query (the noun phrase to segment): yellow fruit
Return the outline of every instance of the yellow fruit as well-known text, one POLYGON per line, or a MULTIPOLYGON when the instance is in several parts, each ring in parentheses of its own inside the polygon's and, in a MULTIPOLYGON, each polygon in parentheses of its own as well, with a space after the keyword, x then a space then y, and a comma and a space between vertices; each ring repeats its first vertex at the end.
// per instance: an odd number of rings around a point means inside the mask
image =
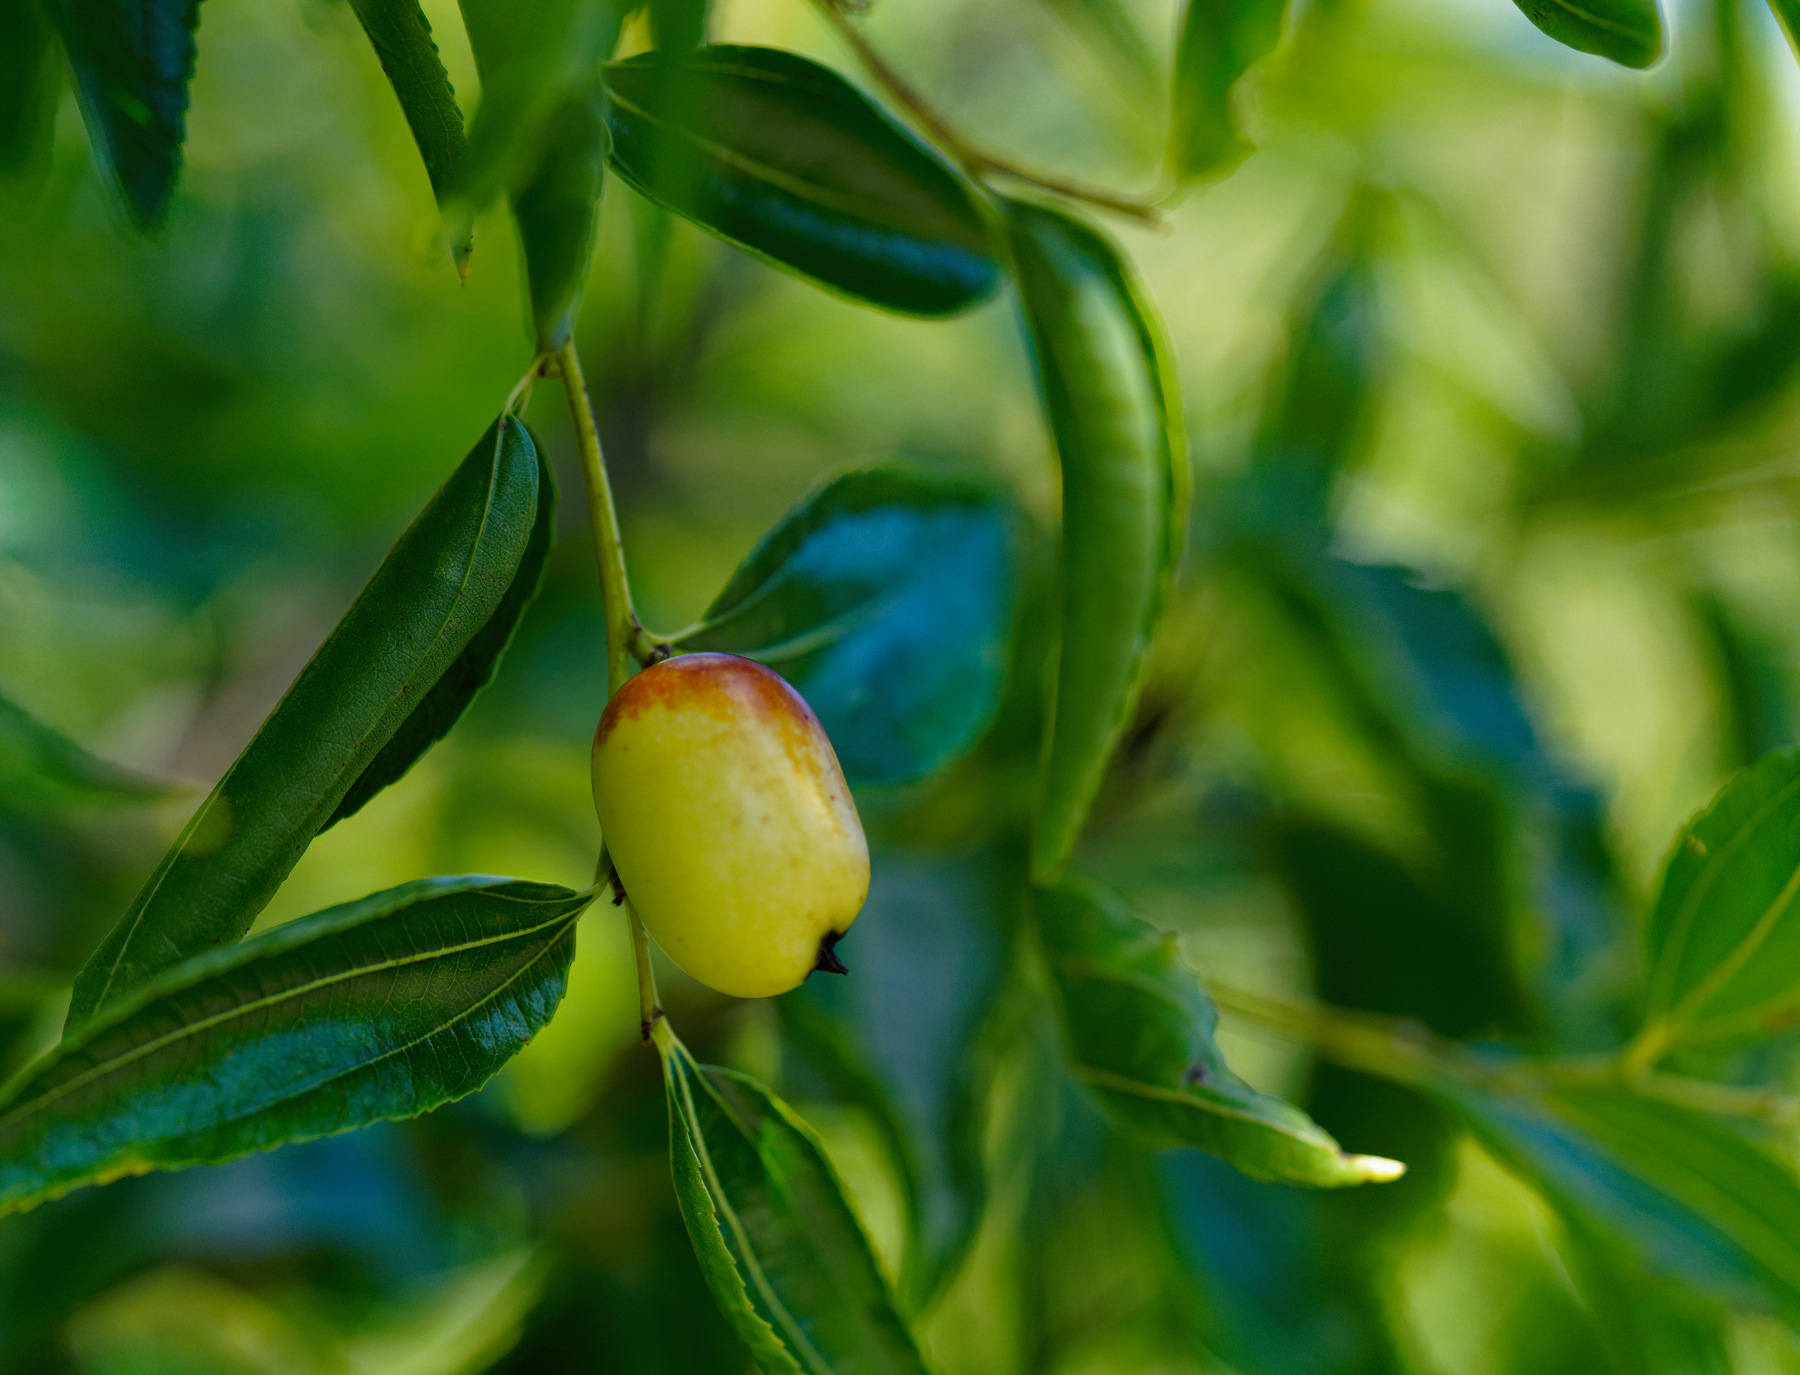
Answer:
POLYGON ((694 979, 740 998, 772 996, 797 986, 817 967, 843 972, 831 950, 862 908, 869 882, 868 850, 857 812, 830 742, 802 698, 774 672, 748 658, 702 652, 665 659, 629 680, 609 701, 596 732, 592 754, 594 794, 605 843, 631 904, 663 949, 694 979))

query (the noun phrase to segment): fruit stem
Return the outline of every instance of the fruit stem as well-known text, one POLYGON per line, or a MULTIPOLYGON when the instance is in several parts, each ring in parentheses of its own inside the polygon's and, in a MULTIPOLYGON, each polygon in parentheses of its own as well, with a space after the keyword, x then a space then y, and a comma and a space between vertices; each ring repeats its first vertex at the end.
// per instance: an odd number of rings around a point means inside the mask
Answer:
POLYGON ((659 1004, 653 968, 651 963, 648 932, 628 900, 624 904, 629 920, 635 957, 640 1009, 640 1029, 643 1041, 647 1044, 651 1041, 653 1029, 661 1023, 664 1013, 659 1004))
POLYGON ((631 600, 618 521, 592 405, 572 338, 553 353, 568 396, 588 499, 600 576, 607 645, 608 696, 617 691, 630 675, 632 657, 647 663, 659 648, 638 621, 631 600))

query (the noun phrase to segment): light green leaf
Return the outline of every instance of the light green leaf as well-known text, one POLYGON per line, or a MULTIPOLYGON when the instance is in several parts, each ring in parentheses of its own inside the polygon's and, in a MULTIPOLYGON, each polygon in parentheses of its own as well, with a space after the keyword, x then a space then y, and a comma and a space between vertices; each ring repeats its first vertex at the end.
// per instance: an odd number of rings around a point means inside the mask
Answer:
POLYGON ((1053 713, 1035 810, 1031 868, 1036 882, 1054 881, 1068 859, 1138 696, 1154 629, 1182 549, 1188 479, 1178 394, 1166 346, 1148 300, 1110 242, 1060 211, 1009 201, 1005 210, 1019 294, 1048 422, 1059 455, 1062 477, 1062 529, 1059 567, 1061 643, 1053 713))
POLYGON ((671 1146, 678 1202, 705 1276, 720 1306, 765 1372, 812 1375, 924 1375, 925 1365, 875 1262, 871 1247, 816 1136, 779 1100, 746 1075, 696 1063, 664 1029, 659 1036, 671 1112, 671 1146))
POLYGON ((505 416, 494 424, 419 515, 187 827, 124 915, 77 976, 68 1024, 71 1029, 164 968, 244 933, 317 833, 339 817, 346 797, 367 798, 358 781, 373 768, 373 782, 390 782, 444 731, 473 694, 469 671, 483 682, 511 627, 500 623, 523 607, 516 589, 536 586, 549 527, 540 528, 541 464, 522 424, 505 416), (486 647, 485 668, 464 656, 486 647))
POLYGON ((675 58, 648 52, 607 67, 615 171, 644 195, 720 237, 851 298, 907 314, 937 317, 963 310, 988 295, 998 282, 998 263, 972 187, 937 154, 836 73, 796 54, 768 48, 714 45, 675 58))
POLYGON ((1158 932, 1095 886, 1068 880, 1034 896, 1036 922, 1061 1000, 1073 1069, 1121 1124, 1159 1145, 1191 1145, 1218 1155, 1252 1178, 1319 1187, 1334 1187, 1392 1180, 1405 1171, 1400 1161, 1348 1154, 1304 1113, 1281 1099, 1255 1091, 1230 1070, 1214 1039, 1218 1013, 1191 971, 1181 961, 1173 935, 1158 932))
POLYGON ((1280 41, 1286 0, 1188 0, 1182 22, 1174 76, 1171 127, 1166 159, 1170 172, 1179 179, 1228 172, 1253 151, 1236 121, 1231 104, 1231 91, 1252 65, 1267 56, 1280 41))
POLYGON ((151 800, 177 791, 172 786, 95 757, 9 700, 0 695, 0 791, 9 803, 32 807, 151 800))
POLYGON ((255 1151, 427 1111, 479 1088, 548 1021, 562 995, 578 917, 593 895, 516 880, 468 876, 418 881, 297 920, 235 946, 212 950, 168 971, 108 1008, 0 1092, 0 1213, 27 1208, 78 1187, 150 1170, 218 1163, 255 1151))

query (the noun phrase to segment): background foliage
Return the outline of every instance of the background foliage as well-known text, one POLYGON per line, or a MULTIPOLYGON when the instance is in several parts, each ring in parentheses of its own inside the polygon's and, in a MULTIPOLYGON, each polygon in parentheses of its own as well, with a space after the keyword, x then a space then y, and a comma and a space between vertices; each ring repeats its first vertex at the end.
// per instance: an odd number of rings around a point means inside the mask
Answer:
MULTIPOLYGON (((71 90, 118 55, 80 50, 0 83, 21 98, 0 162, 0 1026, 13 1070, 56 1043, 75 973, 408 522, 492 420, 535 348, 574 321, 617 487, 639 610, 700 648, 793 645, 740 611, 776 556, 806 551, 796 604, 834 625, 838 549, 807 513, 860 511, 859 478, 824 487, 733 582, 762 535, 825 476, 896 455, 921 468, 917 556, 877 580, 932 606, 934 575, 1014 613, 1005 655, 934 654, 931 634, 804 643, 876 848, 871 903, 843 948, 852 978, 759 1004, 725 1001, 662 968, 665 1003, 698 1057, 772 1083, 820 1133, 928 1358, 956 1372, 1792 1371, 1800 1368, 1800 1186, 1795 1185, 1787 909, 1746 898, 1688 938, 1691 891, 1779 895, 1793 841, 1776 825, 1751 870, 1701 879, 1796 768, 1775 754, 1683 839, 1659 902, 1670 839, 1735 772, 1794 738, 1800 657, 1791 591, 1800 575, 1800 211, 1792 56, 1761 7, 1694 0, 1670 15, 1669 56, 1643 74, 1556 46, 1503 3, 1327 0, 1291 12, 1281 45, 1253 16, 1204 44, 1154 0, 925 0, 873 10, 870 38, 982 146, 1101 185, 1149 187, 1165 169, 1167 71, 1183 65, 1174 168, 1236 169, 1168 210, 1168 234, 1115 224, 1171 339, 1195 478, 1186 545, 1139 700, 1072 866, 1099 884, 1028 905, 1022 886, 1050 636, 1057 469, 1009 291, 945 321, 861 310, 610 185, 594 243, 554 193, 597 180, 592 137, 523 158, 507 141, 592 125, 595 64, 698 33, 691 9, 659 2, 615 32, 542 4, 567 66, 547 73, 450 5, 424 6, 472 131, 464 166, 421 156, 363 30, 380 5, 208 0, 174 197, 97 172, 71 90), (1117 902, 1171 931, 1227 1011, 1219 1042, 1247 1084, 1301 1104, 1350 1151, 1407 1161, 1398 1184, 1303 1192, 1109 1126, 1107 1062, 1081 1040, 1114 1006, 1060 943, 1106 931, 1117 902), (1519 1076, 1520 1052, 1581 1058, 1626 1042, 1648 1013, 1684 1082, 1719 1090, 1699 1105, 1519 1076), (897 710, 938 723, 916 750, 856 753, 862 700, 829 698, 832 671, 890 653, 897 710), (506 188, 549 263, 595 264, 578 316, 557 282, 519 270, 507 205, 441 218, 457 176, 506 188), (1762 960, 1711 986, 1703 966, 1773 910, 1762 960), (1002 547, 978 512, 999 493, 1014 506, 1002 547), (1245 71, 1232 124, 1211 101, 1245 71)), ((131 1177, 0 1220, 0 1369, 36 1372, 742 1370, 749 1357, 712 1302, 669 1179, 669 1094, 638 1034, 629 945, 613 907, 583 914, 563 1005, 485 1090, 426 1116, 188 1172, 131 1177)), ((606 692, 604 641, 579 501, 563 502, 539 595, 459 730, 307 850, 256 923, 259 931, 430 874, 519 874, 553 913, 594 875, 586 745, 606 692)), ((789 0, 720 0, 709 36, 799 51, 869 85, 830 26, 789 0)), ((1595 36, 1534 16, 1565 40, 1639 66, 1656 56, 1635 7, 1595 36)), ((577 492, 573 439, 547 385, 528 412, 549 474, 577 492)), ((386 915, 421 952, 447 940, 435 904, 493 897, 413 892, 386 915)), ((752 1090, 694 1068, 690 1116, 752 1090)), ((1127 1104, 1124 1115, 1182 1140, 1221 1129, 1127 1104)), ((1143 979, 1183 978, 1165 951, 1115 942, 1143 979)), ((181 1159, 236 1154, 213 1138, 181 1159)))

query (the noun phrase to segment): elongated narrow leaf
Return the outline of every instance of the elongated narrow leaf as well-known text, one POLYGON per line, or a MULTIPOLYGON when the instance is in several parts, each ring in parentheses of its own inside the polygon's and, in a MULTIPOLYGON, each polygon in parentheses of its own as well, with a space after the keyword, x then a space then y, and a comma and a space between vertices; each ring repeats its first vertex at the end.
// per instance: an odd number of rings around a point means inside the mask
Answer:
POLYGON ((1397 1179, 1405 1166, 1383 1158, 1347 1154, 1298 1108, 1249 1087, 1229 1069, 1213 1038, 1218 1013, 1190 970, 1181 961, 1173 936, 1156 931, 1097 888, 1067 880, 1035 897, 1038 927, 1063 1006, 1068 1043, 1075 1070, 1121 1123, 1162 1145, 1192 1145, 1219 1155, 1250 1177, 1325 1188, 1397 1179))
POLYGON ((547 352, 566 344, 572 331, 575 307, 592 258, 609 138, 605 117, 606 94, 597 82, 561 103, 548 117, 540 162, 527 183, 513 195, 512 205, 525 263, 533 321, 539 350, 547 352))
POLYGON ((0 696, 0 793, 8 802, 32 805, 63 803, 98 803, 143 800, 169 795, 171 786, 95 757, 6 698, 0 696))
MULTIPOLYGON (((352 6, 392 86, 422 158, 435 199, 444 208, 463 177, 468 151, 463 117, 431 31, 430 25, 417 0, 351 0, 352 6)), ((461 234, 453 249, 459 265, 465 264, 472 246, 467 234, 461 234)))
POLYGON ((51 30, 38 0, 0 0, 0 175, 13 176, 29 172, 44 159, 54 106, 57 83, 51 30))
POLYGON ((817 713, 851 782, 886 783, 918 777, 969 746, 990 717, 999 691, 1015 591, 1009 559, 1010 513, 989 488, 890 466, 847 472, 814 489, 770 531, 710 606, 702 623, 679 640, 684 649, 733 651, 776 667, 817 713))
POLYGON ((283 1144, 422 1113, 477 1089, 550 1018, 563 993, 577 918, 592 896, 551 885, 471 876, 421 880, 275 928, 253 940, 198 956, 146 984, 15 1079, 0 1098, 0 1212, 28 1207, 77 1187, 150 1170, 216 1163, 283 1144))
POLYGON ((680 1044, 670 1040, 662 1050, 670 1102, 672 1154, 678 1202, 703 1270, 722 1311, 738 1331, 765 1372, 878 1375, 924 1375, 925 1368, 910 1332, 896 1311, 869 1244, 822 1147, 809 1128, 768 1091, 744 1074, 695 1063, 680 1044))
POLYGON ((162 220, 179 171, 189 87, 195 63, 195 38, 199 0, 48 0, 75 75, 96 156, 111 170, 134 222, 147 229, 162 220))
POLYGON ((1548 36, 1577 51, 1598 55, 1631 68, 1645 68, 1654 63, 1662 53, 1664 40, 1662 16, 1656 0, 1514 0, 1521 12, 1548 36))
POLYGON ((1482 1138, 1572 1219, 1622 1243, 1650 1269, 1738 1307, 1778 1311, 1792 1323, 1800 1314, 1800 1182, 1792 1168, 1736 1131, 1699 1113, 1625 1092, 1568 1091, 1532 1098, 1485 1093, 1463 1085, 1440 1085, 1437 1090, 1461 1111, 1482 1138))
POLYGON ((1239 128, 1231 106, 1231 91, 1252 65, 1271 53, 1280 39, 1286 0, 1188 0, 1182 23, 1175 68, 1167 162, 1171 173, 1180 179, 1228 171, 1254 151, 1239 128))
POLYGON ((645 195, 717 235, 851 298, 907 314, 938 316, 960 311, 986 296, 998 282, 998 263, 972 189, 945 161, 836 73, 796 54, 766 48, 714 45, 675 58, 648 52, 609 67, 614 170, 645 195))
POLYGON ((1800 751, 1784 750, 1773 753, 1731 781, 1677 839, 1647 931, 1650 976, 1645 1015, 1650 1024, 1662 1027, 1669 1036, 1753 1036, 1789 1023, 1800 1010, 1800 751))
POLYGON ((1178 395, 1165 344, 1149 303, 1114 248, 1094 230, 1058 211, 1010 201, 1005 207, 1019 294, 1043 403, 1062 472, 1062 527, 1059 565, 1061 642, 1054 708, 1035 811, 1031 866, 1037 881, 1052 881, 1067 861, 1136 701, 1154 629, 1182 547, 1188 477, 1178 395))
POLYGON ((566 102, 586 95, 598 69, 615 48, 626 6, 616 0, 461 0, 461 10, 482 86, 481 102, 470 130, 470 150, 456 198, 472 208, 479 208, 501 193, 517 191, 530 182, 559 138, 550 126, 566 102))
POLYGON ((506 633, 481 638, 507 609, 517 619, 516 585, 535 586, 547 532, 538 530, 542 465, 523 425, 503 417, 484 436, 408 529, 256 735, 194 817, 123 917, 76 977, 69 1022, 72 1028, 164 968, 245 932, 316 833, 338 816, 340 805, 372 766, 377 781, 390 781, 446 728, 490 670, 463 660, 473 644, 486 644, 497 657, 506 633), (396 737, 407 742, 383 757, 396 737), (460 673, 440 691, 446 673, 460 673), (535 537, 538 563, 529 563, 535 537))

